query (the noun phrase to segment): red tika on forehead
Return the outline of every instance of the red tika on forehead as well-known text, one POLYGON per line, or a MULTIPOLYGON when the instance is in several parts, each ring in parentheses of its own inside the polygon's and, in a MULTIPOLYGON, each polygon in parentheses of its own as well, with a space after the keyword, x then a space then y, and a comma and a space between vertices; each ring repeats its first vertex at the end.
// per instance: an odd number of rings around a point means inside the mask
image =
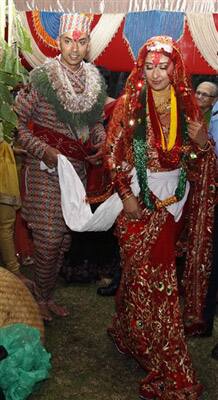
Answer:
POLYGON ((72 38, 74 41, 78 41, 82 35, 84 33, 78 30, 74 30, 72 33, 72 38))
POLYGON ((151 57, 153 65, 156 66, 160 63, 160 59, 162 54, 161 52, 154 52, 150 53, 153 55, 151 57))

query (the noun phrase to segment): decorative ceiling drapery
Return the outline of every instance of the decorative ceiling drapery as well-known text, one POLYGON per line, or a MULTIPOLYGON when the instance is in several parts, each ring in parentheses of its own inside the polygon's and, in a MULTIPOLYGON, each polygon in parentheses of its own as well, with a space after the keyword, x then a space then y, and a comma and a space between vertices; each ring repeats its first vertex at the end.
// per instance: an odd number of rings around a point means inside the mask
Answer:
POLYGON ((196 45, 200 52, 208 63, 210 65, 218 72, 218 32, 216 28, 215 22, 212 14, 204 14, 206 15, 198 14, 187 14, 187 19, 190 30, 194 41, 196 45))
POLYGON ((99 56, 104 50, 108 45, 116 33, 122 21, 125 16, 125 14, 113 14, 115 15, 107 14, 102 14, 102 15, 98 23, 91 32, 91 45, 89 55, 89 60, 92 62, 99 57, 99 56))
POLYGON ((154 10, 167 11, 172 11, 202 13, 214 13, 218 12, 218 0, 15 0, 16 10, 25 11, 37 9, 47 11, 72 12, 89 12, 94 14, 111 13, 123 13, 154 10))
MULTIPOLYGON (((44 63, 46 58, 45 54, 41 52, 38 46, 31 33, 30 34, 30 38, 32 50, 32 53, 24 52, 23 51, 23 55, 25 59, 29 64, 33 68, 38 66, 44 63)), ((26 29, 29 33, 29 26, 26 13, 20 13, 19 16, 20 19, 22 24, 26 29)))
POLYGON ((136 60, 138 52, 142 45, 151 37, 162 34, 163 35, 167 35, 173 37, 173 39, 177 41, 183 35, 184 27, 184 13, 180 12, 171 12, 151 11, 146 12, 139 12, 129 13, 126 15, 124 29, 124 35, 128 42, 136 60))
MULTIPOLYGON (((197 14, 189 14, 174 12, 147 11, 149 12, 143 12, 123 14, 94 14, 91 29, 91 48, 89 60, 108 69, 115 71, 130 71, 132 68, 137 57, 138 50, 148 37, 159 34, 171 35, 178 43, 184 56, 185 61, 191 73, 196 74, 213 74, 217 73, 217 69, 218 25, 218 14, 200 14, 199 21, 197 14)), ((24 54, 25 60, 33 67, 42 64, 47 57, 55 57, 58 53, 57 44, 55 40, 58 36, 60 13, 36 11, 20 12, 19 14, 23 24, 30 33, 33 51, 33 54, 24 54)))
MULTIPOLYGON (((19 13, 19 17, 23 25, 30 34, 32 49, 33 50, 32 54, 25 52, 23 54, 26 60, 31 66, 31 67, 35 67, 43 63, 46 59, 47 55, 40 50, 39 46, 39 41, 45 41, 47 45, 54 48, 55 56, 58 52, 57 43, 55 42, 54 37, 58 35, 58 25, 56 28, 56 34, 55 36, 54 19, 54 13, 50 14, 53 31, 53 38, 51 38, 49 34, 45 30, 42 24, 40 26, 40 16, 39 12, 34 11, 32 14, 32 18, 34 22, 34 29, 38 37, 38 42, 31 33, 30 26, 28 20, 28 13, 22 12, 19 13)), ((89 55, 89 61, 94 62, 92 61, 96 60, 109 44, 113 38, 120 26, 126 14, 118 14, 114 15, 110 14, 102 14, 98 22, 92 30, 91 33, 91 43, 89 55)), ((45 21, 45 13, 40 13, 43 17, 43 21, 45 21)), ((48 22, 49 18, 47 21, 47 29, 50 33, 48 22)))

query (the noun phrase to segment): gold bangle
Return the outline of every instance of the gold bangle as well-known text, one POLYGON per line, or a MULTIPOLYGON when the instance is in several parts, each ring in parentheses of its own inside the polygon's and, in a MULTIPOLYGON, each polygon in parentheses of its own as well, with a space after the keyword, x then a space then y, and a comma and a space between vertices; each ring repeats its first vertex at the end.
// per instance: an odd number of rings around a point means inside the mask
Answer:
POLYGON ((164 200, 161 200, 163 201, 157 199, 155 203, 157 209, 158 209, 169 206, 177 202, 178 202, 178 200, 176 196, 174 195, 164 200))
POLYGON ((210 141, 209 139, 203 148, 202 149, 199 145, 198 148, 198 150, 202 152, 206 152, 210 150, 211 146, 212 146, 210 141))

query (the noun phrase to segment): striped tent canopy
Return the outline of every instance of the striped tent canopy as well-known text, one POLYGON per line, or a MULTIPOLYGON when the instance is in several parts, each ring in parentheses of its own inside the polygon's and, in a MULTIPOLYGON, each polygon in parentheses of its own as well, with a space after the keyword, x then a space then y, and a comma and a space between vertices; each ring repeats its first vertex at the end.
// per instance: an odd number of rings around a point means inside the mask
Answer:
POLYGON ((213 13, 218 12, 218 0, 151 0, 81 0, 15 0, 16 8, 23 11, 36 9, 48 11, 81 12, 89 12, 94 14, 109 13, 123 13, 154 10, 171 11, 176 11, 200 13, 213 13))
MULTIPOLYGON (((148 11, 143 11, 123 13, 113 13, 93 14, 91 36, 91 48, 89 56, 91 61, 98 65, 113 71, 131 71, 139 49, 149 37, 161 34, 171 35, 178 42, 184 57, 185 62, 191 74, 217 74, 218 66, 218 13, 189 13, 181 11, 169 11, 152 10, 148 11)), ((34 67, 44 62, 47 57, 53 57, 58 54, 56 39, 58 35, 59 23, 60 17, 65 10, 59 11, 47 11, 33 10, 31 11, 20 11, 19 14, 23 24, 30 34, 33 52, 33 54, 24 53, 23 56, 26 62, 30 67, 34 67)))

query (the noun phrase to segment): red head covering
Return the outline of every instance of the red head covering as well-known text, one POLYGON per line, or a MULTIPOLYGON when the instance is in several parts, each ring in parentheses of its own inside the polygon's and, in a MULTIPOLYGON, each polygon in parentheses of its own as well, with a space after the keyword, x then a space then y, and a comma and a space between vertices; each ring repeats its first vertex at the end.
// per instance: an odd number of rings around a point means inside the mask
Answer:
POLYGON ((168 36, 157 36, 149 39, 140 49, 137 61, 128 79, 125 90, 127 97, 127 103, 135 102, 127 108, 133 112, 132 116, 134 116, 134 104, 136 104, 141 92, 141 88, 145 87, 146 84, 144 74, 144 65, 148 52, 156 52, 168 56, 173 63, 174 67, 172 74, 170 76, 170 81, 174 88, 180 104, 180 108, 184 110, 186 116, 192 120, 196 120, 202 118, 201 113, 197 104, 188 73, 187 72, 178 46, 172 38, 168 36))

